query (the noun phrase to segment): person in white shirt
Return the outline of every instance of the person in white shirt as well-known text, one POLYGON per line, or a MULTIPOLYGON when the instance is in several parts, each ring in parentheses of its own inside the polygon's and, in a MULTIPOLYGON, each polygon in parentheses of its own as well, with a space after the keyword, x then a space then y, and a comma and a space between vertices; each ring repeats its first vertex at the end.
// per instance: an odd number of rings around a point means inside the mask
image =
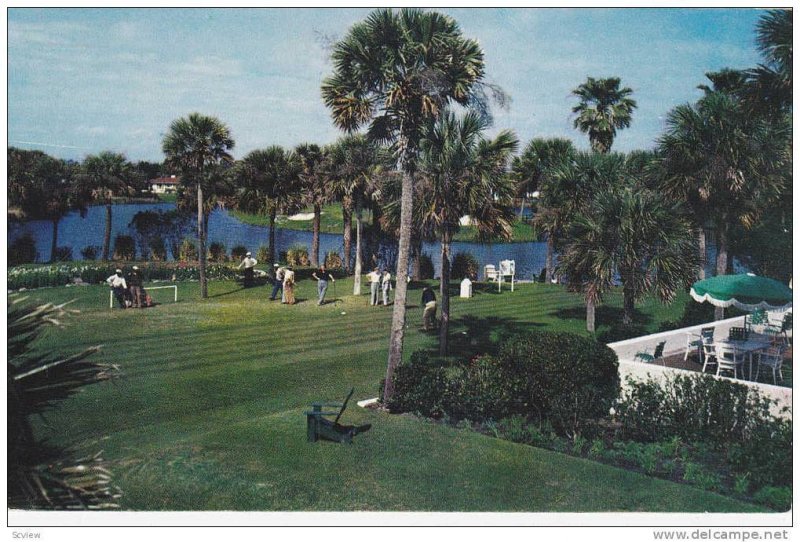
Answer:
POLYGON ((122 270, 117 268, 115 274, 107 278, 106 281, 111 288, 121 308, 123 309, 127 308, 126 294, 128 289, 127 284, 122 274, 122 270))
POLYGON ((247 252, 245 257, 239 265, 237 269, 242 269, 244 266, 244 287, 249 287, 253 285, 254 273, 254 268, 257 263, 257 260, 251 257, 251 252, 247 252))
POLYGON ((389 295, 391 288, 391 275, 388 270, 385 270, 381 278, 381 284, 383 303, 384 307, 388 305, 389 295))
POLYGON ((377 267, 374 270, 366 275, 367 279, 370 281, 370 305, 374 306, 378 304, 378 291, 381 279, 381 276, 377 267))
POLYGON ((283 303, 292 305, 296 303, 294 295, 295 273, 291 265, 286 268, 284 273, 283 286, 284 295, 284 299, 283 303))

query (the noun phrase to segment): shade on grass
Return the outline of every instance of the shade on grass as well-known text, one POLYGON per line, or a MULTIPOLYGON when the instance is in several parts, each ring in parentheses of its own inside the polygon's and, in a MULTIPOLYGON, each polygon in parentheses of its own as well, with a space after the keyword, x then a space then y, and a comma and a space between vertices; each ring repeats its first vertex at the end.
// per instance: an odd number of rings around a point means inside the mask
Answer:
MULTIPOLYGON (((315 306, 315 282, 301 281, 296 296, 307 301, 291 307, 268 301, 267 287, 242 290, 232 282, 211 282, 209 300, 197 301, 197 283, 180 283, 178 304, 165 303, 149 310, 108 310, 106 287, 47 288, 30 294, 39 299, 58 302, 74 298, 82 313, 70 321, 68 328, 49 331, 42 346, 71 351, 90 344, 104 344, 103 359, 119 364, 125 376, 115 385, 97 386, 71 399, 37 428, 61 443, 78 443, 108 437, 99 443, 108 459, 115 461, 114 474, 124 493, 122 507, 137 510, 413 510, 506 511, 754 511, 755 507, 703 491, 611 467, 420 420, 360 409, 354 401, 375 396, 384 371, 391 315, 389 308, 368 306, 366 297, 345 296, 340 303, 315 306), (342 400, 352 385, 357 391, 343 419, 347 423, 371 423, 373 428, 349 446, 306 442, 303 412, 313 400, 342 400)), ((453 299, 454 352, 460 356, 492 348, 492 342, 510 331, 535 328, 582 330, 580 298, 552 285, 520 285, 516 292, 479 291, 472 300, 453 299)), ((420 333, 421 308, 410 308, 406 352, 435 346, 435 336, 420 333)), ((653 330, 662 319, 673 319, 683 309, 680 303, 673 308, 647 304, 641 309, 653 330)), ((353 290, 348 279, 336 284, 339 293, 353 290)), ((418 304, 420 289, 411 289, 411 301, 418 304)), ((619 299, 612 299, 611 317, 619 308, 619 299)))

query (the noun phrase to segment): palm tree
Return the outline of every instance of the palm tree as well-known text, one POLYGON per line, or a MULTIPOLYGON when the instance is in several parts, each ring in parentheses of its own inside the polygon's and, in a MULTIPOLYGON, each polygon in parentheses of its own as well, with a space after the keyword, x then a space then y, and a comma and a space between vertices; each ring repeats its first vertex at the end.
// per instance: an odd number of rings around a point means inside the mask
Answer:
POLYGON ((451 111, 446 111, 425 131, 421 146, 420 173, 423 187, 420 208, 423 227, 437 232, 441 243, 441 268, 440 291, 441 309, 439 347, 439 355, 446 356, 448 352, 450 259, 450 249, 453 237, 459 228, 461 215, 469 214, 480 235, 486 238, 498 236, 510 240, 512 231, 514 182, 507 173, 509 163, 518 146, 518 140, 512 131, 503 130, 492 140, 484 139, 483 134, 489 122, 471 110, 459 118, 451 111))
MULTIPOLYGON (((553 166, 543 187, 539 211, 534 223, 547 233, 549 239, 555 239, 554 248, 565 252, 573 240, 570 231, 573 220, 592 205, 597 193, 605 191, 622 182, 625 165, 625 157, 617 153, 602 154, 594 152, 576 152, 572 159, 560 161, 553 166)), ((584 292, 586 298, 587 316, 587 329, 594 331, 595 308, 600 296, 589 287, 588 279, 592 270, 578 267, 576 260, 570 262, 560 262, 555 268, 555 273, 560 276, 565 276, 571 289, 584 292)))
POLYGON ((398 12, 387 9, 380 9, 372 12, 365 20, 354 25, 343 39, 335 44, 331 55, 334 65, 334 73, 323 81, 322 93, 325 104, 331 109, 335 126, 350 133, 369 124, 368 135, 373 140, 393 143, 396 152, 398 168, 403 174, 400 236, 398 249, 397 286, 392 320, 384 397, 388 401, 393 393, 393 374, 402 357, 405 322, 408 266, 410 247, 414 176, 422 131, 427 123, 438 116, 443 107, 451 101, 466 105, 476 98, 471 88, 482 79, 484 72, 483 54, 478 42, 464 38, 457 23, 450 16, 408 8, 398 12))
MULTIPOLYGON (((782 172, 791 158, 788 142, 790 127, 784 122, 769 122, 749 112, 737 97, 729 93, 712 91, 708 93, 693 106, 688 104, 678 106, 667 115, 667 131, 659 140, 665 174, 663 189, 672 196, 690 201, 699 199, 713 228, 717 249, 716 274, 725 274, 728 267, 729 233, 733 224, 739 223, 748 228, 752 226, 758 218, 780 195, 783 184, 782 172)), ((717 311, 717 316, 721 317, 722 311, 717 311)))
POLYGON ((628 87, 620 88, 621 78, 614 77, 603 79, 590 78, 571 92, 579 98, 579 103, 571 110, 578 115, 574 122, 574 126, 582 132, 588 134, 592 150, 601 153, 606 153, 610 151, 618 129, 626 128, 630 126, 633 111, 637 106, 636 102, 629 97, 633 91, 628 87))
POLYGON ((576 152, 571 141, 563 138, 554 138, 548 139, 536 138, 531 140, 521 155, 515 158, 512 164, 512 174, 517 183, 518 190, 523 196, 523 206, 525 195, 530 192, 540 191, 538 210, 534 221, 537 226, 544 231, 547 237, 546 267, 546 279, 549 283, 553 278, 554 269, 553 260, 555 241, 560 224, 553 210, 552 205, 560 196, 554 192, 549 198, 545 196, 549 191, 557 191, 557 187, 551 180, 552 172, 557 165, 565 161, 570 161, 576 152))
POLYGON ((310 260, 312 266, 319 266, 320 227, 321 223, 321 208, 328 200, 330 193, 330 187, 327 182, 325 163, 325 152, 316 144, 303 143, 295 148, 295 153, 298 158, 301 169, 299 177, 301 189, 306 203, 311 205, 313 209, 312 234, 312 240, 310 260))
MULTIPOLYGON (((591 204, 583 209, 570 225, 570 239, 558 265, 568 273, 571 282, 581 281, 580 286, 595 304, 600 302, 604 293, 614 287, 617 277, 622 282, 624 315, 622 323, 629 324, 633 321, 635 302, 649 292, 653 292, 664 302, 672 301, 676 293, 688 287, 694 279, 698 263, 696 246, 691 235, 692 225, 679 203, 666 202, 660 194, 639 186, 634 182, 622 187, 614 187, 597 193, 591 204)), ((594 332, 594 322, 587 319, 587 330, 594 332)))
POLYGON ((746 98, 752 108, 769 116, 779 115, 792 111, 792 84, 793 80, 792 67, 793 32, 792 11, 788 9, 775 9, 767 11, 759 20, 756 30, 756 46, 766 62, 746 72, 749 84, 746 90, 746 98))
POLYGON ((235 146, 229 128, 217 118, 203 115, 199 113, 193 113, 173 121, 162 143, 162 149, 166 157, 166 165, 177 168, 181 172, 182 182, 194 184, 197 198, 197 214, 201 297, 205 299, 208 295, 206 271, 206 216, 204 209, 203 183, 208 181, 209 177, 217 173, 214 168, 222 163, 229 163, 234 160, 228 152, 235 146))
POLYGON ((24 298, 12 297, 8 299, 7 326, 8 350, 7 364, 8 422, 8 507, 18 509, 93 510, 117 508, 116 500, 120 497, 119 489, 114 486, 108 464, 99 453, 86 455, 56 446, 35 435, 29 419, 33 416, 41 416, 57 406, 59 402, 80 391, 87 385, 114 378, 120 374, 116 366, 87 359, 100 348, 93 347, 71 356, 46 351, 36 345, 37 340, 48 326, 60 326, 60 319, 68 315, 68 311, 61 306, 49 304, 34 306, 23 303, 24 298))
MULTIPOLYGON (((366 205, 378 191, 381 180, 386 170, 391 167, 391 157, 387 149, 370 141, 364 135, 351 135, 339 139, 330 149, 330 157, 331 175, 334 180, 334 189, 341 194, 343 199, 351 203, 356 220, 356 241, 353 295, 360 295, 361 291, 363 229, 363 211, 366 205)), ((349 250, 345 245, 345 259, 349 261, 349 250)), ((343 202, 343 213, 346 206, 343 202)))
POLYGON ((108 260, 112 227, 112 199, 115 194, 128 194, 132 192, 133 174, 132 166, 123 154, 104 151, 97 155, 86 156, 81 168, 82 172, 81 178, 87 188, 91 190, 92 198, 103 203, 106 209, 106 217, 102 256, 102 260, 108 260))
POLYGON ((263 149, 253 151, 237 164, 236 171, 239 187, 236 205, 244 211, 267 215, 269 219, 268 257, 270 262, 276 262, 275 253, 275 225, 278 213, 293 211, 299 204, 300 187, 299 180, 301 165, 297 155, 276 145, 263 149))

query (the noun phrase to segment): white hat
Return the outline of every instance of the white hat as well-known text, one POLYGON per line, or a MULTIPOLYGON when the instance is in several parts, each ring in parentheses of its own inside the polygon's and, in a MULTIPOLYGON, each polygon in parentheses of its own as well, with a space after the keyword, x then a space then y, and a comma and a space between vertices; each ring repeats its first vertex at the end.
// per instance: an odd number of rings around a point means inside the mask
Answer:
POLYGON ((134 265, 132 268, 133 270, 137 270, 139 269, 138 266, 134 265))
POLYGON ((251 256, 251 252, 247 252, 246 255, 247 256, 251 256))
POLYGON ((122 270, 120 269, 116 269, 116 271, 114 272, 118 273, 122 273, 122 270))
POLYGON ((273 267, 279 267, 279 265, 280 264, 277 263, 273 264, 273 267))

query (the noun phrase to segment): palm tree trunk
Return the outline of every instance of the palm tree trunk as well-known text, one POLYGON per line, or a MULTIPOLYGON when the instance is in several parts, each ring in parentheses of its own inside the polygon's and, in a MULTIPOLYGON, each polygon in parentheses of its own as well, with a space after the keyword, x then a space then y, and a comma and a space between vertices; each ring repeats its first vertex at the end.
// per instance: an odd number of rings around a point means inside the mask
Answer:
POLYGON ((698 272, 698 280, 702 280, 706 278, 706 273, 705 269, 707 257, 707 243, 705 229, 701 226, 698 230, 698 251, 700 258, 700 264, 698 272))
MULTIPOLYGON (((402 359, 406 312, 407 283, 412 225, 413 193, 413 175, 407 168, 406 158, 402 156, 400 163, 403 170, 401 201, 401 209, 396 278, 396 290, 392 318, 386 376, 384 388, 384 401, 389 401, 393 394, 393 374, 402 359)), ((406 146, 401 144, 401 149, 406 146)))
POLYGON ((350 261, 352 249, 352 208, 351 210, 352 200, 348 197, 344 197, 342 203, 343 231, 343 261, 345 273, 350 275, 351 269, 351 265, 350 261))
POLYGON ((360 295, 361 291, 362 257, 362 242, 363 220, 362 213, 363 211, 360 199, 356 199, 355 205, 356 223, 356 240, 354 276, 353 295, 360 295))
POLYGON ((106 212, 105 229, 103 247, 102 259, 108 262, 109 258, 110 242, 111 238, 112 218, 112 207, 109 199, 106 202, 106 212))
POLYGON ((201 184, 197 182, 197 219, 198 229, 199 251, 198 260, 199 258, 199 267, 201 298, 204 299, 208 297, 206 270, 206 261, 205 224, 203 208, 203 196, 201 184))
POLYGON ((521 203, 520 208, 518 215, 518 219, 522 220, 526 201, 526 197, 524 195, 521 199, 521 203))
POLYGON ((274 208, 269 211, 269 231, 268 248, 268 252, 270 263, 274 263, 277 261, 275 256, 275 226, 277 214, 277 209, 274 208))
POLYGON ((634 292, 629 280, 628 279, 629 275, 627 272, 622 274, 623 286, 623 324, 630 325, 633 321, 635 308, 634 299, 634 292))
POLYGON ((55 262, 56 261, 58 241, 58 226, 61 218, 52 218, 53 228, 50 261, 55 262))
POLYGON ((546 267, 546 283, 551 283, 553 278, 554 272, 553 258, 554 248, 554 238, 551 232, 547 234, 545 269, 546 267))
POLYGON ((586 305, 586 319, 587 331, 591 333, 595 333, 595 302, 592 300, 587 300, 586 305))
POLYGON ((418 237, 413 240, 413 250, 412 273, 412 278, 415 280, 421 280, 421 267, 422 245, 422 237, 418 237))
POLYGON ((439 338, 439 352, 440 356, 446 356, 448 352, 449 314, 450 296, 449 288, 450 274, 450 252, 451 234, 446 228, 442 235, 441 242, 441 271, 440 286, 441 312, 439 338))
POLYGON ((321 210, 321 206, 315 203, 313 207, 314 216, 312 224, 312 235, 311 258, 311 265, 315 267, 319 266, 319 256, 320 234, 321 210))
MULTIPOLYGON (((726 274, 728 262, 728 241, 726 227, 718 227, 716 234, 717 253, 716 262, 716 275, 722 275, 726 274)), ((724 307, 715 307, 715 320, 720 320, 724 319, 724 307)))

